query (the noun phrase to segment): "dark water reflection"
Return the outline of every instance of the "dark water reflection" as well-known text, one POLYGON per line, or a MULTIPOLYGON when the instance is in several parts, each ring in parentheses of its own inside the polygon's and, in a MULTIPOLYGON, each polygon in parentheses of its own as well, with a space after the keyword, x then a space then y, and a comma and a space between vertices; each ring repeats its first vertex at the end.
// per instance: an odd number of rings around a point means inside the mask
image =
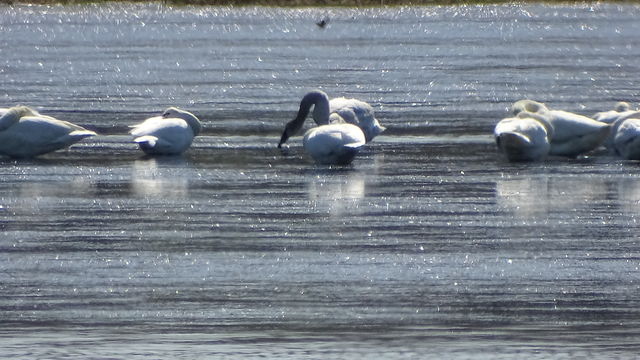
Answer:
POLYGON ((590 356, 630 356, 638 351, 638 292, 637 207, 635 163, 618 161, 604 156, 529 165, 503 163, 489 141, 442 139, 430 141, 381 137, 349 168, 329 169, 310 165, 295 148, 285 157, 265 145, 273 138, 258 138, 248 147, 229 145, 226 138, 204 137, 185 157, 154 159, 120 149, 120 143, 112 140, 98 145, 127 155, 104 163, 106 158, 79 148, 27 162, 5 161, 0 196, 2 200, 2 318, 5 356, 163 357, 224 356, 345 357, 361 356, 412 357, 427 353, 451 357, 512 357, 526 354, 543 357, 590 356))
POLYGON ((28 161, 0 160, 0 358, 346 358, 380 356, 386 358, 633 358, 640 350, 638 217, 640 178, 637 163, 618 160, 602 153, 532 164, 509 164, 499 157, 488 133, 511 101, 527 95, 587 113, 607 107, 614 100, 634 99, 636 7, 603 5, 568 7, 525 6, 408 8, 359 11, 200 8, 160 9, 155 5, 0 8, 3 103, 36 103, 45 110, 100 130, 104 134, 65 150, 28 161), (349 167, 329 168, 312 165, 295 140, 284 153, 275 147, 281 124, 295 112, 296 98, 310 85, 371 100, 390 132, 378 138, 349 167), (192 107, 204 117, 207 129, 183 157, 146 159, 123 134, 129 126, 169 102, 192 107), (336 19, 321 33, 311 21, 327 11, 336 19), (182 50, 166 58, 159 56, 158 39, 182 50), (58 67, 74 64, 76 71, 61 83, 58 67), (182 73, 192 90, 169 88, 182 73), (29 62, 32 54, 51 57, 40 65, 29 62), (302 39, 313 40, 309 49, 292 46, 302 39), (328 56, 319 61, 307 53, 320 50, 328 56), (369 54, 356 62, 353 49, 369 54), (216 70, 227 80, 210 82, 216 70), (23 53, 6 51, 24 42, 23 53), (333 36, 343 40, 337 46, 325 40, 333 36), (105 56, 116 52, 129 60, 105 56), (95 32, 74 32, 95 26, 95 32))

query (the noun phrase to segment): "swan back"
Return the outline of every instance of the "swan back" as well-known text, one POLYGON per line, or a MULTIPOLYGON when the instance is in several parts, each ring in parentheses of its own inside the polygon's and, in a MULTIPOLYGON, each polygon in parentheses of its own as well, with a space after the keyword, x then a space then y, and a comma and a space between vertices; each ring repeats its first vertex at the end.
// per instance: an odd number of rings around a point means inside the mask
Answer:
POLYGON ((356 99, 351 99, 342 97, 333 99, 330 102, 331 117, 328 123, 335 123, 339 122, 348 123, 359 126, 365 135, 366 141, 369 142, 378 135, 382 133, 385 129, 378 121, 375 117, 373 108, 367 103, 356 99))
POLYGON ((574 157, 592 150, 603 144, 610 132, 610 125, 602 122, 597 121, 585 116, 560 110, 550 110, 548 113, 550 122, 553 127, 554 131, 551 141, 552 147, 550 153, 556 155, 574 157))
POLYGON ((95 132, 86 129, 80 126, 48 116, 41 115, 28 107, 21 106, 19 107, 11 108, 0 118, 0 122, 6 125, 7 122, 14 122, 11 126, 0 132, 0 154, 18 158, 24 158, 33 157, 67 147, 87 137, 96 136, 95 132))
POLYGON ((149 118, 139 124, 134 126, 130 133, 134 138, 134 142, 138 144, 141 150, 150 155, 174 155, 181 154, 189 148, 195 136, 200 130, 200 125, 199 121, 193 114, 174 108, 168 108, 162 115, 149 118))
POLYGON ((179 109, 174 107, 170 107, 163 112, 162 117, 167 119, 172 118, 178 118, 184 120, 189 126, 192 129, 194 136, 197 136, 200 132, 202 128, 202 125, 198 118, 193 114, 187 111, 179 109))
POLYGON ((360 128, 352 124, 330 124, 316 127, 307 131, 303 139, 304 150, 318 163, 325 164, 334 164, 345 165, 351 163, 360 149, 366 142, 364 134, 360 128))

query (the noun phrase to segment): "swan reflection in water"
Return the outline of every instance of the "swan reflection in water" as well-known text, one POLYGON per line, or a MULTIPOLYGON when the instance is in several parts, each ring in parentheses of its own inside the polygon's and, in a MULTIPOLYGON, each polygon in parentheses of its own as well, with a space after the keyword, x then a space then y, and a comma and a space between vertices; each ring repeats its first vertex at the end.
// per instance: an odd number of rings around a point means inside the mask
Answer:
POLYGON ((582 178, 562 178, 545 176, 532 178, 507 178, 496 182, 497 205, 501 208, 510 210, 516 215, 523 218, 543 218, 559 212, 566 213, 570 211, 592 206, 598 202, 604 202, 610 190, 607 182, 602 179, 590 179, 586 181, 582 178))
POLYGON ((188 196, 189 187, 188 174, 191 167, 183 157, 179 156, 172 156, 168 157, 145 157, 134 161, 132 166, 131 181, 132 192, 134 196, 145 197, 157 197, 159 201, 165 198, 179 198, 188 196))
POLYGON ((333 216, 341 216, 342 214, 358 212, 360 207, 360 202, 364 198, 366 189, 365 182, 366 176, 362 172, 354 171, 344 171, 344 172, 328 174, 323 172, 308 176, 309 180, 307 185, 308 195, 314 209, 318 211, 326 212, 333 216))
POLYGON ((624 214, 635 217, 640 215, 640 177, 628 177, 617 180, 616 189, 618 196, 618 200, 620 208, 624 214))
POLYGON ((73 199, 83 198, 95 192, 93 184, 88 177, 79 175, 61 182, 51 182, 31 181, 19 182, 16 195, 8 197, 9 201, 0 205, 3 208, 10 209, 17 214, 30 214, 34 215, 53 214, 59 213, 61 208, 73 203, 73 199))

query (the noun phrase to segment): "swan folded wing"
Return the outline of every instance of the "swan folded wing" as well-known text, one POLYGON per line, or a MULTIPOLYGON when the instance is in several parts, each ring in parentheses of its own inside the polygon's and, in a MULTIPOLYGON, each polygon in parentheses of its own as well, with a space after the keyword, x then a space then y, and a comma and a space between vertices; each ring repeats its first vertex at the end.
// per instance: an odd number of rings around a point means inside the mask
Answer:
POLYGON ((311 129, 305 134, 303 141, 305 151, 313 157, 316 162, 331 164, 346 164, 351 162, 357 153, 360 147, 365 144, 365 138, 363 133, 358 126, 350 124, 330 124, 311 129))
POLYGON ((147 119, 140 123, 130 126, 131 130, 130 129, 130 134, 136 136, 141 136, 146 133, 151 132, 158 128, 162 126, 164 119, 162 116, 152 117, 147 119))
POLYGON ((636 160, 640 159, 640 119, 631 118, 624 121, 620 125, 614 137, 613 143, 616 153, 627 159, 631 159, 636 160))
POLYGON ((585 116, 560 110, 553 110, 549 112, 550 115, 549 120, 554 129, 554 133, 552 141, 561 141, 570 138, 592 134, 608 134, 609 124, 594 120, 585 116))
POLYGON ((145 144, 145 146, 151 148, 155 147, 158 140, 158 138, 154 136, 148 135, 144 135, 146 136, 141 136, 134 139, 133 141, 136 143, 141 144, 145 144))
POLYGON ((0 132, 0 153, 15 157, 32 157, 67 147, 77 142, 86 137, 96 135, 96 133, 71 123, 44 116, 28 116, 20 118, 20 121, 4 131, 0 132))
POLYGON ((367 143, 387 129, 380 125, 375 117, 374 110, 368 103, 355 99, 337 98, 331 100, 330 105, 332 111, 329 123, 347 123, 359 126, 364 133, 367 143))
POLYGON ((134 142, 138 143, 143 150, 149 153, 156 154, 177 154, 186 150, 191 144, 194 137, 193 131, 185 120, 177 118, 168 118, 156 117, 148 119, 131 130, 130 134, 134 136, 134 142))
POLYGON ((373 126, 374 113, 373 108, 367 103, 356 99, 336 98, 330 101, 330 111, 340 116, 344 122, 360 126, 373 126))

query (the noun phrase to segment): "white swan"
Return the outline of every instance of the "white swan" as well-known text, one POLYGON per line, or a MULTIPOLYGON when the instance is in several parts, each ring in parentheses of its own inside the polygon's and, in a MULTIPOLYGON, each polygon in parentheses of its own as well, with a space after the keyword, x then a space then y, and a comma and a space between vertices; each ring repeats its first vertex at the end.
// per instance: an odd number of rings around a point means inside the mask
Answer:
POLYGON ((25 106, 17 106, 7 109, 2 109, 3 113, 0 117, 0 154, 17 158, 30 158, 67 147, 87 137, 98 135, 96 133, 69 122, 56 119, 52 117, 43 115, 32 109, 25 106))
POLYGON ((536 161, 544 159, 548 156, 551 146, 549 140, 553 133, 553 129, 543 116, 525 111, 520 111, 516 117, 506 118, 500 121, 496 126, 494 130, 494 136, 499 150, 506 156, 509 161, 536 161))
POLYGON ((640 111, 631 109, 631 105, 626 102, 619 102, 615 104, 614 109, 607 111, 599 112, 593 115, 593 119, 599 121, 607 123, 612 124, 622 119, 626 119, 632 117, 636 117, 640 116, 640 111))
POLYGON ((328 125, 322 125, 311 129, 306 132, 303 139, 303 145, 305 150, 317 163, 324 164, 330 164, 345 165, 351 163, 361 147, 366 143, 365 135, 359 127, 352 124, 330 124, 328 125))
POLYGON ((202 127, 200 122, 196 116, 189 112, 174 107, 170 107, 160 116, 152 117, 137 125, 134 125, 130 133, 134 138, 134 142, 138 144, 141 150, 150 155, 174 155, 181 154, 190 147, 194 137, 198 135, 202 127))
POLYGON ((632 109, 629 103, 625 102, 617 102, 612 110, 601 112, 594 114, 593 118, 598 121, 604 122, 610 124, 611 128, 608 136, 604 143, 605 147, 611 152, 617 152, 614 138, 618 132, 619 126, 626 120, 632 118, 640 118, 640 111, 632 109))
POLYGON ((544 104, 530 100, 520 100, 511 107, 514 115, 524 110, 541 115, 549 122, 553 129, 553 133, 550 139, 551 148, 548 154, 562 156, 575 157, 579 155, 593 150, 602 144, 608 136, 610 129, 610 125, 599 121, 594 120, 588 117, 560 110, 550 110, 544 104))
POLYGON ((613 147, 616 153, 625 159, 632 160, 640 160, 640 119, 632 118, 621 121, 613 138, 613 147))
POLYGON ((319 90, 315 90, 306 94, 301 101, 298 113, 295 119, 287 123, 278 146, 279 147, 288 140, 288 138, 297 134, 302 127, 306 118, 309 113, 313 105, 313 111, 312 116, 316 124, 320 125, 349 123, 358 126, 364 134, 367 143, 386 129, 375 119, 373 108, 368 104, 362 101, 354 99, 336 98, 329 100, 327 94, 319 90))

